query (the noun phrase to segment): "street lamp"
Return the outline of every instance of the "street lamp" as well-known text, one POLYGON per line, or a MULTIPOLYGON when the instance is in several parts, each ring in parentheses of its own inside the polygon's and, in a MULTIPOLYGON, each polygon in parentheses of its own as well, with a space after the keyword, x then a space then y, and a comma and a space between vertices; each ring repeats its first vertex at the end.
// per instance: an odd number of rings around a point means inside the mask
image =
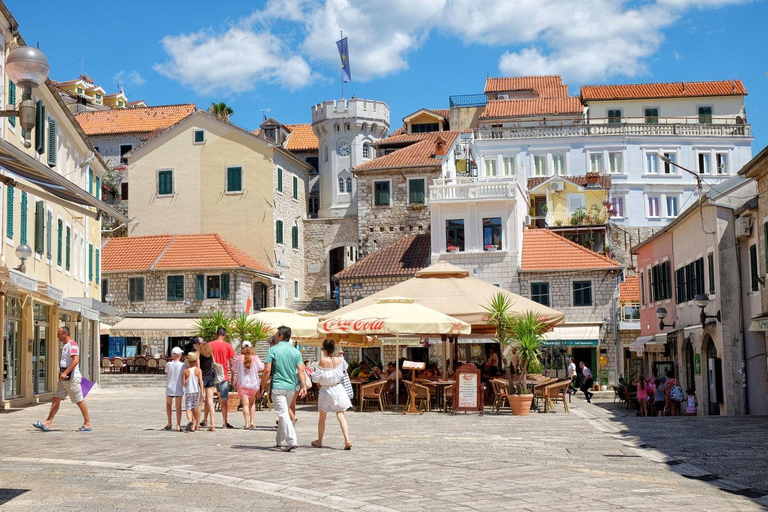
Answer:
POLYGON ((25 274, 26 270, 26 266, 25 261, 31 257, 33 253, 32 249, 27 244, 23 244, 18 246, 15 250, 15 254, 21 261, 20 265, 16 269, 25 274))
POLYGON ((667 315, 667 310, 663 307, 659 307, 656 311, 656 316, 660 319, 659 326, 659 330, 663 330, 668 327, 675 328, 675 321, 671 324, 665 324, 664 321, 667 315))
POLYGON ((716 319, 717 322, 721 322, 721 313, 719 309, 715 315, 710 315, 706 314, 704 310, 707 306, 709 304, 710 300, 707 294, 696 294, 694 300, 694 304, 701 309, 700 316, 700 320, 703 329, 708 325, 716 325, 716 321, 707 322, 708 319, 716 319))
POLYGON ((115 297, 116 298, 114 293, 108 293, 107 295, 106 293, 105 299, 110 305, 115 301, 115 297))
POLYGON ((15 48, 8 53, 5 65, 5 70, 10 80, 19 86, 22 90, 22 100, 17 110, 13 104, 10 109, 0 112, 0 117, 19 117, 21 127, 25 130, 23 143, 26 148, 31 147, 31 132, 35 127, 36 107, 32 97, 32 90, 43 84, 48 77, 50 66, 44 53, 37 48, 26 46, 15 48))

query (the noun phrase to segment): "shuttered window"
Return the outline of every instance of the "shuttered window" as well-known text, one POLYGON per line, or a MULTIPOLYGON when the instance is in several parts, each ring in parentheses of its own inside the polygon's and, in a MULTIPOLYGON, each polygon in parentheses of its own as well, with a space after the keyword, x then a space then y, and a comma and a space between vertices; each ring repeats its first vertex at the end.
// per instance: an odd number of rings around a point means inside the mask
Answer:
POLYGON ((757 248, 757 244, 752 244, 749 249, 750 255, 751 284, 751 291, 755 292, 759 291, 759 281, 757 248))
POLYGON ((94 195, 95 195, 97 199, 101 199, 101 184, 99 176, 95 176, 94 195))
POLYGON ((293 197, 294 199, 298 199, 298 181, 297 177, 294 176, 292 180, 293 184, 293 197))
POLYGON ((70 271, 71 253, 71 229, 68 225, 66 228, 65 247, 65 268, 68 273, 70 271))
POLYGON ((89 281, 93 281, 93 272, 94 268, 93 261, 93 245, 89 243, 88 246, 88 277, 89 281))
POLYGON ((292 248, 294 249, 298 249, 299 245, 298 228, 297 226, 293 226, 292 229, 292 248))
POLYGON ((283 189, 283 174, 282 176, 283 171, 282 169, 278 167, 277 170, 277 191, 282 193, 283 189))
POLYGON ((136 277, 134 278, 129 278, 129 302, 144 302, 144 277, 136 277))
POLYGON ((100 250, 96 248, 95 253, 95 280, 98 285, 100 281, 100 250))
MULTIPOLYGON (((8 96, 8 103, 14 106, 13 108, 16 109, 16 84, 9 79, 8 96)), ((9 122, 12 126, 16 126, 16 117, 9 117, 9 122)))
POLYGON ((205 275, 196 275, 195 286, 195 298, 198 302, 204 300, 205 294, 205 275))
POLYGON ((417 179, 409 179, 408 182, 409 204, 420 205, 425 203, 425 180, 421 178, 417 179))
POLYGON ((227 192, 239 192, 243 191, 242 176, 242 167, 227 167, 227 181, 226 188, 227 192))
POLYGON ((283 242, 283 221, 281 220, 277 220, 276 223, 276 233, 275 240, 277 244, 282 244, 283 242))
POLYGON ((94 174, 92 168, 88 167, 88 190, 89 194, 93 194, 93 182, 94 174))
POLYGON ((184 275, 177 275, 175 276, 167 276, 167 301, 184 301, 184 275))
POLYGON ((26 191, 21 191, 20 211, 20 245, 28 245, 28 236, 27 227, 28 221, 27 217, 28 213, 28 197, 26 191))
POLYGON ((52 260, 52 244, 53 222, 53 214, 51 210, 47 211, 46 224, 46 256, 48 260, 52 260))
POLYGON ((374 183, 374 206, 390 206, 390 185, 389 181, 378 181, 374 183))
POLYGON ((173 195, 173 171, 169 170, 164 170, 162 171, 158 171, 158 195, 164 196, 165 195, 173 195))
POLYGON ((42 154, 45 150, 45 119, 46 121, 45 107, 39 99, 36 103, 35 134, 35 149, 38 154, 42 154))
POLYGON ((230 274, 223 274, 220 276, 221 280, 221 299, 226 300, 230 299, 230 274))
POLYGON ((55 166, 57 163, 57 122, 53 119, 49 119, 48 126, 49 124, 48 143, 48 166, 55 166))
POLYGON ((708 263, 709 288, 709 294, 715 294, 715 276, 714 261, 714 257, 713 253, 709 253, 707 257, 708 263))
POLYGON ((646 304, 645 294, 644 273, 644 272, 640 272, 640 284, 641 304, 644 305, 646 304))
POLYGON ((44 204, 43 201, 36 201, 35 206, 35 216, 34 220, 35 224, 34 237, 35 235, 34 244, 34 249, 35 253, 42 255, 44 251, 44 236, 45 226, 44 222, 45 218, 44 204))
POLYGON ((7 186, 7 195, 6 202, 7 206, 6 225, 6 237, 13 240, 14 234, 13 218, 14 198, 14 194, 15 188, 12 186, 7 186))
POLYGON ((61 268, 63 257, 62 251, 63 245, 63 221, 59 218, 57 221, 57 265, 61 268))

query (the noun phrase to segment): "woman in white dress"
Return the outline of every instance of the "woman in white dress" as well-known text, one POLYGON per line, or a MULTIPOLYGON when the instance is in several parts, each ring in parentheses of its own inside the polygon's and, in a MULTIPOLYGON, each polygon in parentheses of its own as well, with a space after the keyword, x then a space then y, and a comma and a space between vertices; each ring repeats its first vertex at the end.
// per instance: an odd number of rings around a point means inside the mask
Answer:
POLYGON ((335 413, 340 424, 345 443, 343 450, 350 450, 352 446, 349 438, 348 427, 344 412, 353 406, 341 382, 347 370, 348 364, 342 357, 334 357, 335 345, 334 340, 328 339, 323 342, 322 348, 323 354, 320 360, 319 366, 312 375, 312 381, 320 385, 318 404, 319 415, 318 428, 318 439, 312 442, 312 446, 319 448, 322 447, 322 443, 327 415, 329 412, 335 413))

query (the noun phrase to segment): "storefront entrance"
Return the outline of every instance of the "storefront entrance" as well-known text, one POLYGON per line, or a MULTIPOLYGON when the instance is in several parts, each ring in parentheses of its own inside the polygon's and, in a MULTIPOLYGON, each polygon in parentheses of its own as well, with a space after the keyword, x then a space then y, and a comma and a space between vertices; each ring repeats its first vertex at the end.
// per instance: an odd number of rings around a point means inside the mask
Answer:
POLYGON ((2 388, 3 396, 3 401, 21 397, 22 376, 21 372, 22 360, 21 320, 22 316, 22 301, 18 298, 10 296, 6 298, 5 317, 3 335, 4 350, 3 377, 4 384, 2 388))
POLYGON ((34 304, 34 319, 35 323, 34 330, 33 355, 33 378, 34 394, 39 395, 49 391, 46 366, 49 362, 46 356, 50 333, 48 320, 49 316, 49 307, 41 304, 34 304))
POLYGON ((722 372, 722 361, 718 356, 716 347, 711 337, 707 334, 706 338, 707 370, 708 394, 709 398, 708 403, 708 413, 711 415, 720 415, 720 403, 723 399, 722 372))
POLYGON ((686 339, 684 347, 685 375, 685 381, 686 389, 689 388, 696 389, 695 380, 694 352, 692 344, 689 339, 686 339))

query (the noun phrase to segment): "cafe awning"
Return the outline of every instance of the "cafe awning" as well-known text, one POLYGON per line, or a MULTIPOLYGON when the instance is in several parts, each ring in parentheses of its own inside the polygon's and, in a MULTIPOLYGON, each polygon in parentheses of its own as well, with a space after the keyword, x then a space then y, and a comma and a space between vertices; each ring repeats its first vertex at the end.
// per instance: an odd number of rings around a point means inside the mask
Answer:
POLYGON ((551 331, 544 334, 544 341, 541 345, 545 347, 562 345, 566 346, 583 347, 597 347, 599 343, 600 325, 596 325, 560 326, 556 327, 551 331))
MULTIPOLYGON (((26 180, 52 195, 64 201, 63 206, 67 206, 67 203, 73 203, 80 206, 97 208, 97 210, 109 215, 121 223, 128 223, 128 218, 91 194, 79 187, 64 176, 25 153, 19 148, 0 138, 0 166, 10 173, 26 180)), ((83 212, 95 217, 97 213, 85 210, 83 212)), ((34 189, 29 189, 30 193, 41 195, 34 189)), ((24 188, 23 184, 18 184, 19 188, 24 188)))
POLYGON ((664 352, 664 345, 667 340, 667 334, 644 336, 638 337, 635 341, 631 343, 629 347, 630 351, 638 353, 649 352, 664 352))
POLYGON ((191 336, 196 334, 197 330, 196 326, 197 318, 175 318, 141 317, 125 318, 110 328, 110 335, 115 336, 135 335, 138 336, 146 335, 146 331, 157 331, 170 333, 167 336, 191 336))

